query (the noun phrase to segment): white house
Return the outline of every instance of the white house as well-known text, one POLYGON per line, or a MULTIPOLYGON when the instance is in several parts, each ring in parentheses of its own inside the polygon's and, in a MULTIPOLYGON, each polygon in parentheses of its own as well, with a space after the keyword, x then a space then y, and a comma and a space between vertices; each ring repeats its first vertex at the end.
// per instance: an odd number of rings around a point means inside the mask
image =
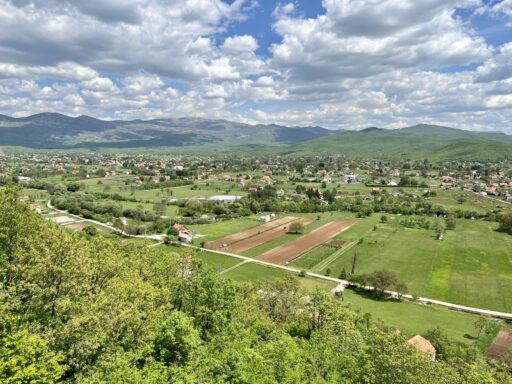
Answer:
POLYGON ((269 215, 266 215, 259 217, 259 221, 265 223, 267 223, 271 221, 271 217, 269 215))
POLYGON ((179 232, 178 236, 178 240, 181 242, 189 244, 192 243, 193 238, 191 234, 184 232, 179 232))

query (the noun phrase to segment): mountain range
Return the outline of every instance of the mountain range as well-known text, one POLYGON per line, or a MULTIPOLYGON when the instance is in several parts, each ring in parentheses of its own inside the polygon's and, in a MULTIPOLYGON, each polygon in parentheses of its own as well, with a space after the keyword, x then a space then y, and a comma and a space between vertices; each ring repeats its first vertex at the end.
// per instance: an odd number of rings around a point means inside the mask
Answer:
POLYGON ((332 135, 333 131, 319 127, 288 127, 276 125, 252 125, 230 121, 195 118, 140 120, 124 121, 120 120, 106 121, 87 116, 72 117, 55 113, 43 113, 17 119, 0 114, 0 146, 21 146, 35 148, 60 149, 85 148, 129 148, 166 146, 173 147, 214 145, 245 146, 276 144, 291 144, 332 135))
POLYGON ((55 113, 43 113, 21 118, 0 115, 0 146, 16 146, 41 149, 103 149, 160 148, 169 147, 196 150, 230 150, 254 153, 268 153, 300 155, 322 155, 341 154, 351 158, 379 158, 383 159, 400 158, 443 160, 491 160, 512 159, 512 136, 497 132, 477 132, 432 125, 421 124, 401 129, 386 129, 371 127, 359 131, 345 130, 329 130, 318 126, 306 127, 290 127, 272 124, 266 125, 254 125, 224 120, 193 118, 106 121, 87 116, 72 117, 55 113))

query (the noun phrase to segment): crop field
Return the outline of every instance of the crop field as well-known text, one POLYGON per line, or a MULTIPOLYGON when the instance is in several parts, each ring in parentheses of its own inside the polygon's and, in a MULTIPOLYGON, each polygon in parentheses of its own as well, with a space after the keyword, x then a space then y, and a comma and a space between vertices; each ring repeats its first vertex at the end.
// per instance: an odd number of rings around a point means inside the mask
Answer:
POLYGON ((266 252, 257 257, 257 259, 278 264, 283 264, 294 259, 304 253, 323 243, 347 229, 354 224, 354 221, 347 221, 335 220, 302 236, 291 242, 281 245, 281 246, 266 252))
POLYGON ((257 219, 257 217, 243 217, 241 218, 221 221, 213 223, 203 224, 191 224, 189 226, 193 231, 201 240, 206 242, 221 238, 250 228, 255 227, 262 224, 257 219))
MULTIPOLYGON (((229 253, 239 254, 247 250, 255 247, 265 243, 269 241, 282 236, 289 232, 289 227, 290 223, 287 223, 283 226, 280 225, 276 227, 256 235, 237 242, 222 249, 229 253)), ((302 218, 301 219, 292 221, 292 222, 299 221, 302 225, 306 226, 312 223, 312 219, 302 218)))
POLYGON ((255 227, 232 234, 210 242, 206 244, 206 248, 214 249, 218 249, 224 244, 229 245, 241 240, 243 240, 277 227, 291 222, 297 220, 297 217, 287 216, 264 224, 259 225, 255 227))
POLYGON ((290 262, 290 266, 306 269, 310 269, 333 254, 336 249, 326 245, 322 244, 307 252, 295 259, 290 262))
MULTIPOLYGON (((376 213, 369 217, 355 219, 355 214, 348 212, 327 212, 323 213, 287 213, 298 219, 307 220, 303 235, 289 233, 284 229, 286 221, 271 228, 263 227, 257 220, 257 216, 244 217, 207 224, 190 224, 198 242, 210 242, 209 247, 227 244, 226 251, 279 263, 289 262, 295 267, 333 276, 339 276, 342 270, 351 271, 354 252, 358 254, 356 274, 369 273, 382 268, 387 268, 395 272, 408 286, 410 293, 460 304, 504 311, 512 311, 512 300, 507 293, 512 291, 512 237, 496 231, 497 223, 491 222, 458 219, 456 230, 447 231, 444 241, 436 240, 433 230, 406 228, 398 224, 402 217, 388 214, 389 220, 386 224, 379 221, 381 215, 376 213), (353 220, 354 224, 341 233, 333 235, 332 239, 347 241, 340 249, 322 245, 326 240, 312 240, 311 234, 333 220, 353 220)), ((133 177, 119 174, 119 176, 76 180, 86 192, 118 193, 123 196, 133 198, 139 201, 121 201, 98 198, 99 202, 119 204, 123 209, 135 209, 140 206, 145 211, 154 211, 154 204, 165 200, 204 197, 226 193, 242 195, 248 193, 237 187, 236 182, 219 180, 197 180, 194 185, 146 190, 135 188, 132 184, 133 177)), ((467 191, 429 187, 437 194, 429 199, 431 204, 440 205, 450 210, 462 210, 483 213, 495 210, 512 211, 512 205, 467 191)), ((366 194, 372 190, 363 184, 346 184, 336 180, 327 187, 336 188, 342 195, 355 193, 366 194)), ((277 175, 275 188, 291 192, 298 185, 308 187, 322 187, 320 182, 280 182, 277 175)), ((43 206, 49 195, 44 191, 25 189, 31 200, 43 206)), ((179 216, 179 208, 175 205, 167 205, 164 214, 169 217, 179 216)), ((65 184, 70 181, 59 176, 53 176, 43 180, 57 184, 65 184)), ((421 196, 423 188, 395 187, 421 196)), ((253 176, 256 182, 264 175, 255 172, 253 176)), ((145 225, 129 219, 130 224, 145 225)), ((242 270, 253 266, 249 264, 242 270)))

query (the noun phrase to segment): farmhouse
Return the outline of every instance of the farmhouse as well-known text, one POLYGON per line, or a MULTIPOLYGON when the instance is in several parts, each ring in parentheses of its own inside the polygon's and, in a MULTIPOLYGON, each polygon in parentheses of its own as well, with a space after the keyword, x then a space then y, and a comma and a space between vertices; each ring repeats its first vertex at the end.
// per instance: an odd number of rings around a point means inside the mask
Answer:
POLYGON ((172 226, 178 231, 178 240, 181 242, 188 243, 192 243, 193 238, 192 233, 190 229, 184 225, 176 223, 172 226))
POLYGON ((423 353, 427 355, 433 361, 435 361, 436 355, 436 350, 434 346, 426 339, 420 335, 416 335, 408 340, 407 343, 413 346, 423 353))

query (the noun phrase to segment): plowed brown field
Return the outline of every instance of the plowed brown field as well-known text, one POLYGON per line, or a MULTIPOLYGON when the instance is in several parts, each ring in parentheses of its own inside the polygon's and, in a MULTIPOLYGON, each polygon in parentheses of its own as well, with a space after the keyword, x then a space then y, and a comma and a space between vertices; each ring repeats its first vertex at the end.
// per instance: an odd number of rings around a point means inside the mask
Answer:
POLYGON ((325 242, 331 238, 351 227, 356 221, 349 221, 335 220, 309 233, 304 235, 297 239, 268 251, 257 257, 256 259, 277 264, 283 264, 296 258, 306 252, 325 242))
POLYGON ((298 219, 297 217, 287 216, 282 218, 239 232, 224 237, 207 243, 205 246, 207 248, 216 250, 220 248, 223 243, 229 245, 236 242, 259 234, 298 219))
MULTIPOLYGON (((288 232, 291 221, 284 226, 280 226, 269 230, 260 234, 243 240, 235 243, 223 249, 226 251, 231 253, 239 254, 247 250, 255 247, 265 243, 278 237, 282 236, 288 232)), ((313 220, 303 218, 299 220, 304 226, 311 224, 313 220)), ((295 220, 291 222, 297 221, 295 220)))

